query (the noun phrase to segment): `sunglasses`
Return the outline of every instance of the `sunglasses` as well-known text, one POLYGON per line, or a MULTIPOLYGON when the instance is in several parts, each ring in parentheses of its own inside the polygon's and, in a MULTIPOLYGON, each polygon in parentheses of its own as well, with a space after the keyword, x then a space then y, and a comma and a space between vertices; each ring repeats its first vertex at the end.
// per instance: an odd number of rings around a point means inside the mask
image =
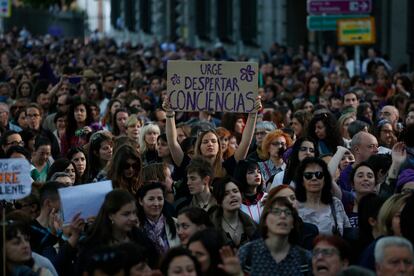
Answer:
POLYGON ((317 179, 321 179, 324 178, 324 175, 322 171, 318 171, 316 172, 305 172, 303 173, 303 177, 308 180, 311 180, 313 177, 314 175, 317 179))

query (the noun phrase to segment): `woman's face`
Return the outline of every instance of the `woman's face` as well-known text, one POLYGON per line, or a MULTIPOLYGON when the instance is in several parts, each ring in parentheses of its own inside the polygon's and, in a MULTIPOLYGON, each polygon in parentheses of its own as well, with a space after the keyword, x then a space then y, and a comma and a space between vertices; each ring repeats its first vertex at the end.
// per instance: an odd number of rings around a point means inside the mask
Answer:
POLYGON ((239 209, 241 204, 241 194, 239 189, 236 184, 232 182, 228 182, 226 185, 225 190, 225 195, 223 199, 222 206, 223 209, 227 211, 234 211, 239 209))
POLYGON ((342 129, 342 136, 345 138, 349 139, 348 127, 354 120, 355 122, 355 118, 353 117, 349 117, 351 118, 346 119, 343 124, 342 129))
POLYGON ((140 123, 136 122, 138 123, 131 125, 130 124, 127 128, 126 132, 128 137, 129 137, 135 140, 138 140, 140 135, 141 127, 140 123))
POLYGON ((353 155, 350 151, 346 151, 340 162, 339 167, 341 171, 345 169, 348 165, 355 162, 355 159, 353 155))
POLYGON ((234 150, 236 150, 238 147, 237 139, 233 136, 232 137, 231 136, 229 140, 229 144, 228 146, 234 150))
POLYGON ((223 153, 228 149, 229 141, 229 137, 225 136, 221 136, 223 137, 220 137, 220 140, 221 150, 223 153))
POLYGON ((317 164, 309 164, 305 169, 303 175, 303 182, 306 192, 311 193, 319 193, 321 192, 324 185, 324 177, 322 167, 317 164))
POLYGON ((130 102, 129 107, 134 107, 132 108, 140 109, 142 106, 140 100, 136 99, 134 99, 134 100, 130 102))
POLYGON ((143 198, 139 200, 140 205, 141 205, 147 218, 154 220, 158 219, 161 215, 164 203, 164 195, 162 190, 157 188, 158 189, 155 189, 149 190, 143 198))
POLYGON ((99 151, 99 158, 104 161, 108 161, 111 160, 113 151, 113 146, 111 141, 103 141, 101 144, 99 151))
POLYGON ((28 236, 24 235, 19 231, 16 237, 15 237, 10 240, 6 240, 5 246, 6 252, 6 257, 8 262, 13 263, 20 264, 30 260, 32 256, 30 255, 32 254, 30 244, 30 240, 28 236))
POLYGON ((302 135, 302 130, 303 128, 301 123, 295 118, 293 118, 291 122, 291 127, 293 130, 296 136, 299 137, 302 135))
POLYGON ((192 253, 192 255, 196 257, 200 264, 202 272, 207 272, 210 266, 211 262, 209 253, 204 246, 200 241, 195 241, 191 243, 190 243, 188 247, 189 249, 192 253))
POLYGON ((123 207, 116 212, 116 213, 109 215, 109 219, 113 222, 112 223, 113 228, 115 228, 119 231, 124 232, 128 232, 132 230, 136 225, 137 227, 138 220, 136 207, 135 202, 131 202, 121 206, 123 207))
POLYGON ((353 181, 356 193, 361 194, 366 194, 371 193, 375 191, 375 175, 373 171, 368 167, 364 166, 361 166, 356 170, 353 181))
POLYGON ((26 83, 23 83, 20 88, 20 96, 23 97, 30 97, 30 85, 26 83))
POLYGON ((87 113, 85 105, 81 104, 81 105, 76 106, 74 110, 74 117, 76 122, 79 123, 83 123, 85 122, 87 117, 87 113))
POLYGON ((187 138, 187 137, 184 131, 180 126, 178 129, 177 127, 177 137, 178 143, 182 144, 181 143, 182 141, 187 138))
POLYGON ((72 186, 75 183, 76 179, 76 172, 75 168, 71 163, 65 170, 64 172, 68 174, 69 174, 69 176, 72 182, 72 186))
POLYGON ((369 107, 368 107, 364 110, 363 115, 363 116, 367 118, 371 121, 373 120, 373 112, 371 108, 369 107))
POLYGON ((218 154, 219 150, 219 143, 217 137, 214 133, 210 132, 208 132, 201 138, 200 151, 202 156, 208 158, 214 157, 218 154))
POLYGON ((401 213, 405 205, 406 204, 404 204, 397 213, 395 213, 392 219, 392 226, 391 224, 393 234, 396 236, 402 236, 401 231, 400 221, 401 213))
POLYGON ((319 88, 319 80, 316 78, 312 78, 309 83, 309 90, 310 92, 314 92, 318 90, 317 89, 319 88))
POLYGON ((281 149, 282 148, 286 149, 286 140, 284 136, 280 136, 276 138, 270 143, 269 152, 269 154, 272 159, 272 157, 276 158, 280 158, 283 156, 279 156, 279 153, 281 149))
POLYGON ((282 198, 286 198, 292 205, 296 210, 297 208, 298 203, 296 197, 296 196, 293 190, 289 188, 285 188, 281 190, 275 195, 275 197, 282 198))
POLYGON ((80 152, 76 152, 72 157, 72 160, 70 160, 74 163, 79 174, 81 176, 83 175, 86 169, 86 159, 84 153, 80 152))
POLYGON ((243 130, 245 126, 244 120, 241 118, 240 118, 236 121, 235 125, 234 130, 237 134, 238 133, 242 134, 243 130))
POLYGON ((247 171, 246 176, 246 181, 248 185, 253 186, 258 186, 261 184, 262 180, 262 176, 259 168, 257 166, 256 168, 252 168, 247 171))
POLYGON ((159 137, 159 133, 153 130, 149 130, 145 135, 145 142, 149 145, 156 146, 158 135, 159 137))
POLYGON ((25 112, 21 112, 19 115, 18 120, 18 124, 21 128, 25 129, 23 128, 27 128, 27 123, 26 116, 25 112))
POLYGON ((88 95, 90 100, 94 100, 94 101, 98 99, 99 99, 99 94, 98 89, 96 85, 97 84, 92 84, 90 85, 89 86, 88 91, 88 95))
POLYGON ((197 276, 195 265, 193 261, 190 257, 183 255, 182 256, 178 256, 176 257, 170 262, 167 273, 168 273, 167 276, 197 276))
POLYGON ((321 140, 326 138, 326 128, 323 122, 322 121, 318 121, 317 123, 316 121, 315 128, 315 133, 317 137, 317 138, 321 140))
POLYGON ((308 102, 305 103, 303 108, 306 112, 311 113, 313 112, 313 105, 312 103, 308 101, 308 102))
POLYGON ((56 126, 57 130, 65 130, 66 128, 66 124, 67 122, 66 117, 61 117, 57 119, 56 122, 56 126))
POLYGON ((383 125, 380 131, 380 143, 382 143, 386 145, 392 145, 396 140, 396 138, 393 131, 392 125, 387 123, 383 125))
POLYGON ((167 142, 161 139, 158 139, 157 143, 156 148, 158 155, 160 158, 164 158, 170 156, 170 151, 167 142))
POLYGON ((303 161, 306 157, 315 157, 315 150, 314 145, 312 142, 308 141, 303 141, 299 147, 298 156, 299 161, 303 161))
POLYGON ((292 212, 289 208, 283 205, 274 204, 268 214, 266 218, 266 225, 268 229, 268 236, 288 236, 293 228, 293 224, 294 220, 292 212))
POLYGON ((116 123, 121 133, 124 133, 126 131, 126 127, 125 124, 128 119, 128 115, 129 116, 127 112, 118 112, 116 115, 116 123))
POLYGON ((123 168, 123 174, 125 178, 132 178, 136 173, 136 168, 139 166, 137 161, 130 158, 126 161, 126 162, 123 168))
POLYGON ((177 233, 182 245, 186 246, 187 245, 189 240, 193 234, 205 228, 205 226, 199 226, 194 223, 189 219, 185 213, 178 215, 177 220, 177 233))
POLYGON ((111 107, 110 112, 111 114, 115 114, 116 110, 120 108, 121 107, 121 103, 117 101, 113 103, 111 107))

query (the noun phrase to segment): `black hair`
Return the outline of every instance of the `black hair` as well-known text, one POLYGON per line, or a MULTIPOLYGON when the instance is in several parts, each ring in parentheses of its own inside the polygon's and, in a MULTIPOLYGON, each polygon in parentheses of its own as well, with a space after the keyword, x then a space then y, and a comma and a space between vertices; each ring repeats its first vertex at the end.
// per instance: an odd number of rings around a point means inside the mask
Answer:
POLYGON ((23 147, 19 146, 11 146, 6 152, 6 158, 10 158, 13 153, 19 153, 25 156, 25 157, 30 163, 31 157, 31 155, 28 150, 23 147))
POLYGON ((401 229, 402 236, 406 238, 412 243, 414 242, 414 220, 412 219, 412 215, 414 211, 414 194, 412 194, 407 200, 407 201, 401 213, 400 225, 401 229))
POLYGON ((47 174, 46 181, 50 180, 53 175, 57 172, 64 172, 66 168, 68 168, 71 164, 75 170, 76 178, 75 183, 79 182, 78 181, 79 176, 74 163, 70 160, 66 158, 61 158, 56 160, 55 160, 51 166, 50 167, 47 174))
POLYGON ((129 243, 125 243, 118 245, 117 249, 123 253, 124 259, 124 267, 126 275, 129 275, 129 273, 132 267, 138 264, 143 263, 148 263, 148 258, 146 250, 141 245, 140 247, 137 243, 127 242, 129 243))
POLYGON ((58 189, 63 187, 62 183, 49 181, 50 182, 47 182, 41 187, 39 191, 39 195, 40 199, 39 198, 40 204, 41 208, 47 199, 56 200, 60 199, 59 198, 58 189))
POLYGON ((116 119, 117 114, 121 112, 127 113, 129 117, 129 112, 126 108, 122 107, 119 107, 112 116, 112 132, 114 136, 117 136, 121 134, 120 130, 117 124, 116 119))
POLYGON ((359 120, 355 120, 349 124, 347 129, 350 137, 352 139, 353 136, 359 132, 364 130, 365 128, 369 128, 369 124, 363 121, 359 120))
POLYGON ((96 270, 100 271, 107 275, 114 275, 125 269, 124 268, 124 264, 126 255, 120 250, 114 247, 110 246, 100 246, 88 254, 85 267, 83 272, 87 272, 89 276, 90 275, 95 275, 96 270))
MULTIPOLYGON (((247 183, 247 179, 246 177, 248 172, 258 169, 260 172, 260 167, 256 161, 248 160, 240 160, 235 168, 233 175, 234 179, 239 183, 239 189, 242 194, 243 194, 248 191, 249 184, 247 183)), ((263 191, 263 178, 262 181, 258 188, 257 187, 257 192, 259 193, 263 191)))
POLYGON ((348 178, 351 183, 354 184, 354 178, 357 171, 360 167, 367 167, 373 171, 375 180, 375 185, 378 184, 377 181, 377 179, 374 168, 373 168, 369 162, 366 161, 358 163, 354 168, 353 166, 353 168, 349 175, 349 178, 348 178))
POLYGON ((384 202, 384 199, 373 193, 371 193, 366 195, 361 198, 358 204, 358 214, 359 236, 359 244, 361 247, 361 249, 364 248, 374 240, 372 233, 372 227, 369 222, 369 218, 373 218, 377 221, 378 214, 380 209, 384 202))
POLYGON ((390 154, 375 154, 370 156, 366 162, 371 166, 376 176, 376 181, 378 181, 378 175, 380 172, 384 175, 387 174, 387 173, 390 168, 392 162, 392 158, 390 154))
POLYGON ((198 207, 193 207, 189 206, 179 210, 177 217, 180 215, 185 215, 190 221, 198 226, 205 225, 203 226, 210 227, 214 227, 214 226, 211 221, 207 212, 203 209, 198 207))
POLYGON ((226 194, 225 195, 225 190, 228 183, 232 182, 233 183, 238 187, 240 187, 240 183, 235 179, 231 177, 227 176, 223 177, 221 177, 213 179, 212 186, 213 188, 212 193, 218 204, 219 205, 221 205, 223 201, 226 194))
POLYGON ((0 140, 0 144, 1 146, 5 146, 7 143, 7 139, 12 135, 17 134, 21 135, 17 132, 12 130, 8 130, 3 133, 2 134, 0 140))
POLYGON ((314 116, 310 122, 308 128, 308 135, 314 139, 315 141, 319 140, 315 132, 317 122, 321 121, 325 127, 325 132, 326 136, 324 140, 325 143, 330 152, 335 152, 338 146, 343 144, 343 140, 340 134, 337 130, 337 121, 335 117, 330 113, 323 113, 314 116))
POLYGON ((34 145, 34 149, 35 151, 39 149, 39 147, 44 146, 51 146, 51 142, 48 137, 42 136, 36 136, 34 145))
POLYGON ((174 258, 182 256, 186 256, 192 260, 194 264, 196 272, 196 275, 202 275, 201 273, 201 269, 200 265, 198 261, 188 249, 180 247, 176 247, 171 249, 166 253, 166 254, 161 262, 160 269, 162 273, 162 275, 168 275, 168 272, 169 266, 174 259, 174 258))
POLYGON ((327 165, 322 159, 314 157, 308 157, 303 160, 300 164, 297 171, 295 178, 296 187, 295 192, 298 202, 306 202, 307 198, 306 197, 306 190, 303 184, 304 180, 303 179, 303 174, 308 165, 315 164, 321 167, 324 177, 324 183, 321 194, 321 202, 328 205, 333 202, 333 196, 331 191, 332 185, 332 178, 328 170, 327 165))

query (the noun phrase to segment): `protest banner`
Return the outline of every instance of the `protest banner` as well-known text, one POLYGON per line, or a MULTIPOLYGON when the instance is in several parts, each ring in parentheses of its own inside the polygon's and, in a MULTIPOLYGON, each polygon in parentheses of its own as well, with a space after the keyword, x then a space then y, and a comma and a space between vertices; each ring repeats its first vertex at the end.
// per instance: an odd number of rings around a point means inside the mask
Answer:
POLYGON ((30 175, 31 166, 27 160, 23 158, 12 158, 8 159, 0 159, 0 200, 14 200, 21 199, 29 195, 30 195, 33 180, 30 175))
POLYGON ((81 218, 86 220, 97 215, 107 193, 109 193, 112 189, 112 181, 103 181, 94 183, 81 185, 62 188, 58 189, 59 194, 61 203, 61 211, 62 215, 63 225, 67 225, 71 223, 72 219, 79 213, 81 218))
POLYGON ((246 62, 202 61, 168 61, 167 68, 167 90, 172 109, 176 111, 199 111, 249 113, 254 110, 255 100, 258 94, 258 63, 246 62))

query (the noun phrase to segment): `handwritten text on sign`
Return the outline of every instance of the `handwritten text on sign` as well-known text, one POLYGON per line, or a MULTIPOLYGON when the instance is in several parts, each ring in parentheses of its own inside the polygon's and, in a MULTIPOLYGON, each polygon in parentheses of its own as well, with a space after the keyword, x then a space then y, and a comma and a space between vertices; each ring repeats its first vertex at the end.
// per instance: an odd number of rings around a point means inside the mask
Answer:
POLYGON ((0 200, 7 200, 20 199, 30 195, 33 180, 30 176, 30 166, 29 162, 25 159, 21 158, 17 158, 13 159, 0 159, 0 200))
POLYGON ((167 67, 167 88, 171 103, 172 109, 179 111, 207 111, 230 112, 247 113, 253 110, 258 87, 258 67, 256 63, 244 62, 226 62, 204 61, 169 61, 167 67))

